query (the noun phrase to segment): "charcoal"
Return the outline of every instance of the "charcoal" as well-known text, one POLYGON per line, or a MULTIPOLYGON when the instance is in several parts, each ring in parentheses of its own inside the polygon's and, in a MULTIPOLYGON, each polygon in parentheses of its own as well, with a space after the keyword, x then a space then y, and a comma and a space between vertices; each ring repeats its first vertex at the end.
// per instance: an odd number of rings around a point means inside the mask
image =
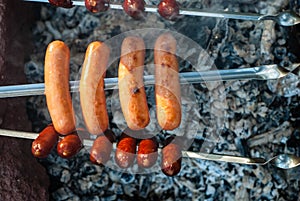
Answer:
POLYGON ((72 201, 70 200, 79 201, 80 199, 80 197, 74 194, 70 188, 66 187, 63 187, 57 190, 51 195, 52 199, 59 201, 63 201, 65 200, 72 201))
POLYGON ((81 199, 81 201, 100 201, 100 198, 97 196, 83 196, 81 199))

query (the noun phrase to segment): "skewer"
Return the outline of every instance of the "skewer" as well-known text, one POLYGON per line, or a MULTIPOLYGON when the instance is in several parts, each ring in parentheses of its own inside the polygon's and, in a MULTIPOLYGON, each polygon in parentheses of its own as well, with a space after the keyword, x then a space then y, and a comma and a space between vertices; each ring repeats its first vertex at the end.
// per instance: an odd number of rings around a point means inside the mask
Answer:
MULTIPOLYGON (((207 17, 221 18, 241 20, 259 21, 266 20, 272 20, 283 26, 292 26, 300 23, 300 18, 298 15, 291 11, 287 11, 280 13, 277 15, 265 15, 254 13, 242 13, 238 12, 220 11, 204 11, 199 9, 189 8, 180 8, 179 14, 182 15, 196 16, 207 17)), ((145 12, 148 12, 157 13, 157 6, 151 5, 146 5, 145 8, 145 12)), ((121 10, 123 9, 122 4, 116 3, 110 3, 110 8, 112 9, 121 10)), ((83 1, 73 1, 73 5, 78 6, 85 6, 85 2, 83 1)), ((48 0, 23 0, 25 1, 32 2, 49 3, 48 0)))
MULTIPOLYGON (((281 67, 275 64, 271 65, 265 65, 256 67, 248 68, 233 69, 223 70, 217 70, 198 72, 187 72, 179 74, 181 84, 193 84, 202 82, 215 81, 245 80, 266 80, 277 79, 285 76, 290 72, 284 68, 281 67)), ((40 83, 36 84, 28 84, 20 85, 0 86, 0 98, 4 98, 26 96, 44 95, 44 83, 40 83)), ((105 78, 105 90, 112 90, 118 88, 118 78, 105 78)), ((155 84, 155 80, 153 75, 144 76, 144 82, 145 86, 151 85, 155 84)), ((79 88, 79 81, 70 81, 70 92, 78 92, 79 88)), ((290 69, 295 69, 299 67, 300 63, 296 63, 291 65, 290 69)))
MULTIPOLYGON (((223 155, 217 154, 212 154, 197 152, 186 151, 182 151, 182 153, 183 157, 207 160, 222 162, 229 162, 236 163, 253 165, 256 164, 262 164, 266 161, 262 158, 254 158, 256 159, 242 157, 238 156, 223 155)), ((5 136, 19 138, 27 139, 31 139, 33 140, 37 138, 38 134, 38 133, 27 132, 21 131, 17 131, 2 129, 0 129, 0 136, 5 136)), ((92 146, 93 144, 93 140, 87 139, 82 139, 82 142, 84 146, 88 148, 92 146)), ((114 147, 116 147, 115 145, 114 143, 114 147)), ((161 151, 159 148, 159 152, 161 151)))
MULTIPOLYGON (((223 18, 234 19, 249 20, 258 21, 259 19, 262 15, 253 13, 244 14, 240 13, 222 12, 202 11, 198 9, 184 8, 182 8, 179 12, 180 15, 200 16, 204 17, 208 17, 223 18)), ((146 5, 145 8, 145 12, 157 13, 157 6, 151 5, 146 5)), ((122 4, 116 3, 110 3, 110 9, 120 10, 124 10, 122 4)), ((73 1, 73 5, 76 6, 85 6, 85 2, 83 1, 73 1)), ((49 3, 48 0, 23 0, 29 2, 49 3)))
MULTIPOLYGON (((267 160, 263 158, 251 158, 239 156, 221 154, 209 153, 196 152, 186 151, 182 151, 182 156, 186 158, 206 160, 218 162, 236 163, 240 164, 253 165, 265 165, 269 163, 274 166, 283 169, 290 169, 296 167, 300 165, 300 158, 296 156, 288 154, 280 154, 271 158, 267 160)), ((39 135, 36 133, 8 130, 4 129, 0 129, 0 136, 6 136, 19 138, 30 139, 34 139, 39 135)), ((93 140, 87 139, 82 139, 83 144, 87 149, 93 145, 93 140)), ((116 144, 114 142, 114 148, 116 148, 116 144)), ((160 154, 161 149, 157 150, 160 154)))

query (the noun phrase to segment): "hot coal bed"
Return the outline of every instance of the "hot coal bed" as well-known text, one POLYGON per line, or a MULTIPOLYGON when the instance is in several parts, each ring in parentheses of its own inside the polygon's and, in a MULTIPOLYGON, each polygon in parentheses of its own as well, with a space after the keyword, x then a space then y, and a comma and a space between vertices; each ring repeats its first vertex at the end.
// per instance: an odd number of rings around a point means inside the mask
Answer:
MULTIPOLYGON (((28 83, 39 83, 44 81, 43 61, 46 48, 51 41, 58 39, 65 41, 71 49, 71 80, 78 80, 86 48, 94 40, 106 41, 128 31, 152 28, 172 31, 183 35, 196 42, 208 58, 198 66, 193 66, 185 59, 190 54, 197 54, 197 49, 190 48, 180 60, 180 72, 219 69, 245 68, 268 64, 278 64, 285 66, 299 61, 299 26, 289 27, 282 27, 271 21, 258 22, 184 16, 175 22, 166 21, 157 14, 148 12, 145 19, 135 21, 122 11, 111 10, 98 14, 92 14, 83 7, 76 6, 70 9, 55 8, 47 4, 41 4, 40 19, 36 21, 32 30, 34 49, 24 67, 28 83)), ((167 177, 159 170, 142 174, 134 174, 135 166, 128 172, 120 171, 114 168, 93 165, 89 160, 88 148, 83 148, 77 156, 70 159, 61 159, 54 150, 48 158, 39 161, 46 168, 50 178, 50 200, 83 200, 234 200, 297 200, 300 194, 300 169, 281 170, 270 165, 261 166, 216 162, 184 158, 180 174, 174 177, 167 177)), ((170 132, 158 130, 156 123, 152 122, 150 126, 152 130, 157 131, 156 137, 161 140, 173 134, 191 133, 196 134, 188 150, 251 157, 262 157, 267 159, 283 152, 300 156, 300 133, 298 128, 300 119, 299 78, 296 72, 283 78, 268 81, 248 80, 207 82, 189 85, 188 96, 182 96, 183 119, 184 126, 170 132)), ((299 14, 299 1, 275 0, 244 0, 236 1, 204 0, 180 2, 182 6, 214 11, 221 10, 267 14, 275 14, 285 10, 292 10, 299 14)), ((44 96, 28 97, 27 108, 34 132, 40 132, 51 120, 46 105, 44 96)), ((118 136, 125 125, 120 109, 118 94, 113 91, 106 91, 108 111, 110 118, 110 127, 118 136)), ((149 108, 152 108, 151 119, 155 119, 155 102, 153 96, 153 85, 146 88, 149 108)), ((78 96, 75 92, 72 97, 79 126, 83 126, 78 96)), ((118 64, 117 60, 108 68, 107 77, 116 77, 118 64)), ((145 63, 150 65, 153 61, 153 51, 147 50, 145 63)), ((157 5, 159 1, 146 1, 147 4, 157 5)), ((150 74, 154 71, 149 67, 144 74, 150 74)))

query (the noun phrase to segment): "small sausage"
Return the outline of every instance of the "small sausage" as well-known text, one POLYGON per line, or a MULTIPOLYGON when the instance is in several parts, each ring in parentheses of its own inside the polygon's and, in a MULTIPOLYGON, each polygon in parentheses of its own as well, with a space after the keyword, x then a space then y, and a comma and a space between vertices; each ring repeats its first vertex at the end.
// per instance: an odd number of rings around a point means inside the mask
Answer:
POLYGON ((179 144, 175 143, 173 141, 168 144, 162 149, 162 160, 161 165, 162 171, 165 175, 169 176, 173 176, 177 175, 180 171, 181 167, 181 163, 182 157, 181 148, 179 144))
POLYGON ((127 167, 133 166, 132 165, 134 161, 136 150, 136 139, 123 133, 122 134, 118 143, 117 146, 115 154, 115 160, 118 166, 122 168, 129 168, 127 167))
POLYGON ((52 124, 50 125, 49 125, 41 131, 37 138, 33 141, 31 150, 33 155, 38 158, 43 158, 47 157, 55 145, 58 141, 59 137, 59 135, 55 130, 52 124))
POLYGON ((63 158, 68 158, 72 157, 78 153, 83 146, 81 141, 77 133, 78 132, 74 132, 74 133, 64 136, 61 141, 60 140, 57 146, 57 151, 59 156, 63 158))
POLYGON ((181 119, 181 102, 180 87, 178 71, 178 62, 175 54, 176 50, 176 41, 174 37, 169 33, 163 33, 156 41, 154 51, 155 73, 155 94, 157 109, 157 118, 158 122, 162 129, 167 130, 172 130, 176 128, 180 125, 181 119))
POLYGON ((90 159, 92 163, 100 165, 101 164, 103 164, 104 165, 110 158, 113 146, 113 143, 115 139, 115 135, 111 130, 107 130, 104 134, 99 135, 93 143, 93 145, 90 151, 90 159))
POLYGON ((71 133, 75 130, 75 115, 73 110, 71 97, 69 87, 69 74, 70 68, 69 64, 70 56, 70 51, 68 47, 64 42, 60 41, 52 41, 48 46, 46 52, 44 69, 45 67, 45 91, 47 106, 55 129, 59 134, 65 135, 71 133))
POLYGON ((137 162, 140 167, 144 168, 148 168, 154 165, 157 159, 158 155, 158 143, 156 139, 155 138, 151 138, 149 139, 145 139, 141 140, 138 147, 137 158, 137 162))
POLYGON ((81 77, 80 82, 80 99, 82 112, 84 119, 86 127, 89 133, 97 135, 102 133, 108 129, 109 122, 109 118, 107 113, 105 92, 104 89, 104 79, 108 62, 110 51, 109 47, 103 43, 97 41, 91 43, 88 47, 86 51, 85 58, 83 65, 81 77))
POLYGON ((144 13, 145 7, 145 1, 143 0, 124 0, 122 6, 123 4, 123 10, 130 16, 134 19, 139 20, 137 19, 141 19, 145 17, 144 13))
POLYGON ((118 75, 119 81, 118 83, 119 87, 119 93, 121 108, 125 119, 129 128, 133 130, 140 130, 144 128, 149 124, 150 118, 144 85, 143 80, 144 63, 145 51, 145 47, 144 43, 142 39, 138 37, 128 37, 123 40, 121 51, 121 57, 119 65, 118 75))
POLYGON ((110 1, 111 0, 85 0, 85 5, 86 9, 93 13, 102 12, 107 11, 109 7, 110 1))
POLYGON ((163 17, 168 20, 174 21, 178 19, 179 19, 180 6, 178 2, 175 0, 161 0, 159 4, 158 5, 158 13, 163 17))

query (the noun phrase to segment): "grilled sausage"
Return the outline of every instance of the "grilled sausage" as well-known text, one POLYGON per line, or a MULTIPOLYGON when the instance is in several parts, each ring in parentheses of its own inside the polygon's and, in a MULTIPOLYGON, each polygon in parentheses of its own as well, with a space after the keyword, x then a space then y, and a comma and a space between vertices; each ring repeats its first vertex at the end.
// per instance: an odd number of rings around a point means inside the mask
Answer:
POLYGON ((123 133, 122 134, 118 143, 117 146, 115 154, 115 160, 118 166, 122 168, 127 168, 129 167, 133 164, 135 156, 136 150, 136 139, 123 133))
POLYGON ((162 171, 165 175, 169 176, 173 176, 177 175, 180 171, 181 167, 181 163, 182 157, 181 148, 179 144, 174 142, 175 141, 171 141, 170 143, 165 146, 164 147, 162 150, 162 160, 161 165, 162 171))
POLYGON ((109 120, 106 107, 106 101, 104 87, 104 79, 105 75, 110 52, 109 47, 102 43, 97 41, 91 43, 88 47, 86 51, 85 58, 82 71, 80 83, 80 99, 82 111, 86 127, 89 133, 94 134, 100 134, 107 130, 109 124, 109 120))
POLYGON ((113 145, 114 140, 115 142, 115 137, 114 133, 110 130, 108 130, 103 134, 99 135, 93 143, 93 145, 90 151, 90 159, 92 163, 100 165, 100 164, 104 164, 103 165, 110 159, 110 155, 112 151, 113 145))
POLYGON ((74 133, 64 136, 61 141, 60 140, 57 146, 57 152, 60 157, 64 158, 68 158, 72 157, 78 153, 83 146, 81 141, 76 131, 74 133))
POLYGON ((180 87, 178 71, 178 62, 175 54, 176 50, 176 40, 172 35, 168 33, 163 33, 156 41, 154 51, 155 73, 155 94, 157 109, 157 118, 158 122, 162 129, 167 130, 172 130, 176 128, 180 125, 181 119, 181 106, 180 87))
POLYGON ((32 146, 31 150, 33 155, 38 158, 43 158, 47 157, 55 145, 58 141, 59 137, 59 135, 55 130, 52 124, 50 125, 49 125, 41 131, 36 139, 32 142, 32 146))
POLYGON ((143 0, 124 0, 122 6, 123 4, 123 10, 130 16, 134 19, 136 19, 136 20, 144 18, 145 16, 144 9, 145 11, 145 1, 143 0))
POLYGON ((86 9, 93 13, 102 12, 107 11, 109 7, 110 1, 111 0, 85 0, 85 5, 86 9))
POLYGON ((121 107, 126 121, 129 128, 133 130, 139 130, 145 128, 148 124, 150 120, 149 112, 146 97, 143 80, 144 63, 145 51, 145 47, 144 43, 142 39, 138 37, 128 37, 123 40, 121 51, 121 57, 119 65, 118 75, 119 81, 119 92, 121 107))
POLYGON ((157 159, 158 155, 158 143, 157 141, 154 137, 149 139, 144 139, 140 141, 138 148, 137 157, 137 162, 140 167, 144 168, 148 168, 154 165, 157 159))
POLYGON ((178 19, 179 19, 180 6, 178 2, 175 0, 161 0, 159 4, 158 5, 158 12, 160 15, 161 16, 168 20, 174 21, 178 19))
POLYGON ((55 129, 59 134, 65 135, 71 133, 75 130, 75 117, 72 105, 71 97, 69 89, 69 68, 70 52, 68 46, 64 42, 60 41, 54 41, 49 44, 46 51, 44 69, 45 67, 45 91, 47 106, 55 129))

